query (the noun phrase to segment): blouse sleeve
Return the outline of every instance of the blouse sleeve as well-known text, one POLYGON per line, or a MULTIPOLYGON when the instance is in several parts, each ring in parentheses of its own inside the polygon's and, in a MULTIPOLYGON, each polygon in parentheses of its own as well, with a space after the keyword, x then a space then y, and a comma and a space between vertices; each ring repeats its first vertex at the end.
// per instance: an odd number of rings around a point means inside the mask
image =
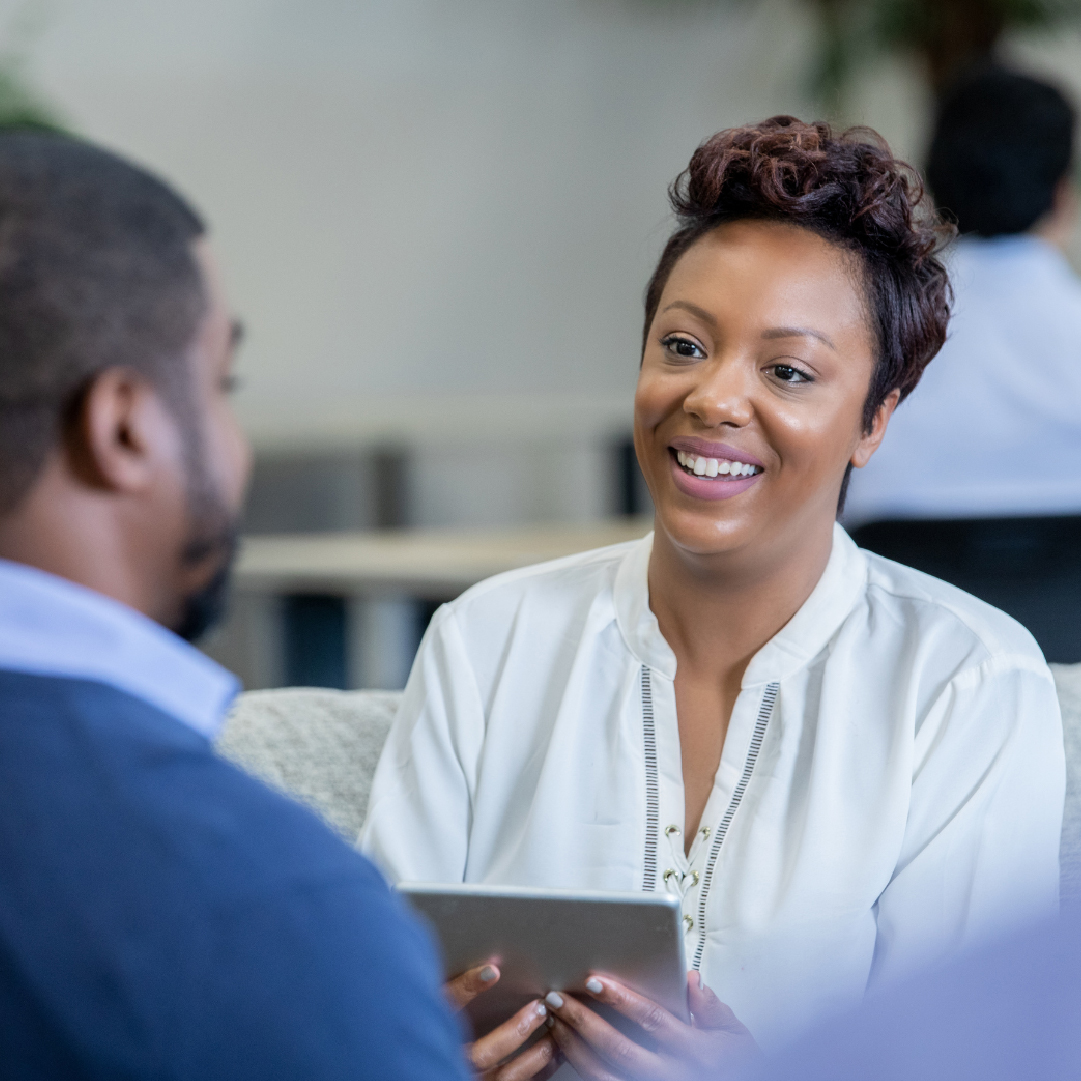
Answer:
POLYGON ((1054 913, 1058 907, 1060 838, 1065 788, 1065 768, 1061 717, 1053 679, 1045 666, 1030 658, 996 659, 960 674, 943 689, 916 732, 910 809, 896 870, 876 904, 877 936, 869 988, 894 980, 927 963, 1021 924, 1054 913))
POLYGON ((409 881, 460 882, 464 880, 476 766, 484 738, 484 713, 480 694, 453 610, 445 607, 438 612, 422 642, 373 780, 368 816, 357 843, 394 883, 409 881))

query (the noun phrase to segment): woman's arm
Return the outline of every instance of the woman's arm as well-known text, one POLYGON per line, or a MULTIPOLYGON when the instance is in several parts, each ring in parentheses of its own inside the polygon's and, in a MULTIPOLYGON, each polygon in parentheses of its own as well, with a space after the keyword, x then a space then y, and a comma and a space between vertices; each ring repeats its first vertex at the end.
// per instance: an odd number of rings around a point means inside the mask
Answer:
POLYGON ((471 666, 452 609, 445 607, 438 611, 420 646, 401 703, 374 776, 367 819, 358 840, 359 847, 376 862, 392 882, 412 881, 461 882, 465 877, 475 765, 483 743, 484 711, 471 666))
MULTIPOLYGON (((467 859, 475 762, 480 754, 484 730, 484 712, 471 666, 451 608, 439 610, 422 642, 374 778, 367 821, 357 842, 393 882, 426 881, 450 883, 463 881, 467 859)), ((530 1003, 488 1035, 464 1046, 465 1054, 481 1081, 542 1081, 559 1066, 559 1057, 548 1034, 519 1055, 520 1048, 548 1018, 543 1003, 530 1003)), ((472 969, 447 982, 443 991, 459 1011, 475 996, 495 986, 501 973, 491 964, 472 969)))
POLYGON ((953 678, 917 729, 910 809, 900 855, 893 877, 876 904, 877 939, 869 987, 877 985, 1018 924, 1034 920, 1057 910, 1059 882, 1058 857, 1065 786, 1065 771, 1061 717, 1052 676, 1040 662, 1025 657, 990 660, 953 678))

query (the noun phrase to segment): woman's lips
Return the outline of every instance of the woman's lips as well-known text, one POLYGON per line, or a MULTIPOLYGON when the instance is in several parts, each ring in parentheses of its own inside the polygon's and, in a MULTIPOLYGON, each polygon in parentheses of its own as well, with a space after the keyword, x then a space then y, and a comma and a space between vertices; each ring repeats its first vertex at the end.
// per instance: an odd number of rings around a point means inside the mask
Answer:
POLYGON ((708 459, 723 459, 753 465, 764 470, 765 464, 750 452, 721 443, 707 440, 701 437, 689 436, 680 436, 672 440, 669 445, 670 450, 708 459))
POLYGON ((750 475, 742 475, 734 479, 729 475, 719 474, 712 477, 690 473, 679 462, 676 451, 670 448, 669 454, 673 481, 679 490, 693 497, 706 500, 722 500, 740 494, 755 484, 762 475, 760 471, 750 475))

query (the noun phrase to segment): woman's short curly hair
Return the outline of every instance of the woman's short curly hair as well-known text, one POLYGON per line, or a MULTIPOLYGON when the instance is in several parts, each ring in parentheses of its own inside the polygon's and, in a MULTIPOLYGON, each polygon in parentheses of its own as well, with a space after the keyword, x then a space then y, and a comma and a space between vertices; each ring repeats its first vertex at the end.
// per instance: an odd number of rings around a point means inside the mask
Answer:
POLYGON ((704 142, 695 152, 687 169, 674 181, 668 194, 679 225, 666 244, 646 291, 643 348, 672 268, 698 239, 723 223, 748 219, 784 222, 803 227, 855 254, 861 262, 876 339, 875 365, 864 410, 864 426, 869 429, 879 406, 895 388, 906 398, 945 340, 952 299, 947 273, 936 253, 953 232, 936 214, 916 172, 893 156, 882 138, 868 128, 854 128, 837 135, 826 122, 805 123, 791 116, 777 116, 756 124, 725 130, 704 142))

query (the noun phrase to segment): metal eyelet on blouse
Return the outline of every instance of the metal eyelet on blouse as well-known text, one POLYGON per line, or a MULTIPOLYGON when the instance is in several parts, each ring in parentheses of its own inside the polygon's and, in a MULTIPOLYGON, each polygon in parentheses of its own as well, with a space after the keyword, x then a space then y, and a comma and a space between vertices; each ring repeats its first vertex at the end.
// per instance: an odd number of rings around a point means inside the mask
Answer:
POLYGON ((681 831, 679 827, 673 824, 666 827, 665 832, 667 836, 679 835, 681 831))
POLYGON ((704 839, 708 839, 711 834, 711 828, 707 826, 703 826, 699 831, 704 839))
POLYGON ((694 926, 694 922, 693 918, 689 915, 684 915, 683 919, 686 929, 687 934, 692 930, 694 926))
POLYGON ((673 868, 669 868, 664 871, 663 877, 663 881, 667 884, 671 878, 677 877, 677 873, 673 868))
POLYGON ((695 870, 690 871, 691 879, 691 888, 696 887, 700 879, 699 871, 695 870))

